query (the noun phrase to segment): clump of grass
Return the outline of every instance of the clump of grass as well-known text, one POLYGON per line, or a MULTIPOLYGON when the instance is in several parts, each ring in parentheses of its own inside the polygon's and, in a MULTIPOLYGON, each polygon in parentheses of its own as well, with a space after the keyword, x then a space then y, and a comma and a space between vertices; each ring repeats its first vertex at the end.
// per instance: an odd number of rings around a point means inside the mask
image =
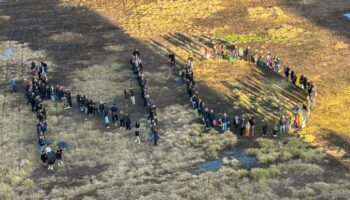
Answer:
POLYGON ((321 167, 319 165, 308 163, 303 163, 299 161, 294 161, 290 162, 279 165, 279 169, 285 173, 292 174, 298 174, 298 176, 316 176, 324 174, 325 170, 321 167))
MULTIPOLYGON (((179 139, 183 145, 204 149, 205 153, 211 156, 217 157, 218 153, 222 150, 229 147, 233 147, 235 143, 236 145, 237 140, 236 136, 230 131, 227 131, 221 134, 219 134, 217 130, 213 129, 210 129, 208 133, 203 133, 199 136, 200 135, 186 134, 182 134, 179 139)), ((204 129, 199 127, 203 125, 193 125, 191 126, 198 130, 202 130, 204 129)))
POLYGON ((255 180, 261 180, 263 179, 272 178, 280 174, 282 172, 274 165, 270 167, 265 169, 266 168, 255 168, 250 171, 250 176, 255 180))
POLYGON ((1 183, 0 181, 0 198, 3 199, 9 199, 13 198, 14 194, 14 192, 10 186, 4 183, 1 183))
POLYGON ((337 42, 335 46, 336 49, 344 49, 349 48, 349 44, 348 44, 344 42, 337 42))
POLYGON ((304 187, 306 188, 302 188, 297 190, 292 190, 292 194, 294 197, 298 197, 299 198, 304 199, 308 197, 314 196, 316 195, 316 191, 309 187, 304 187))
POLYGON ((255 156, 258 159, 259 163, 265 164, 270 163, 277 161, 285 161, 290 160, 294 158, 300 158, 305 161, 309 162, 316 161, 321 161, 326 155, 321 149, 317 148, 315 149, 310 146, 299 138, 291 137, 292 138, 287 138, 283 140, 275 140, 260 138, 256 140, 260 148, 249 148, 245 150, 245 153, 251 156, 255 156))

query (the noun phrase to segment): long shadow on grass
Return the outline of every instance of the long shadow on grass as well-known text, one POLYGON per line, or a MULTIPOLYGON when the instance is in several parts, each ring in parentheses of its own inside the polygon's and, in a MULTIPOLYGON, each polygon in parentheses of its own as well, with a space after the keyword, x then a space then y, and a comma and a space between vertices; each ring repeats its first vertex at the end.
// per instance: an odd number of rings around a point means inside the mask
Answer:
MULTIPOLYGON (((323 131, 321 132, 328 133, 322 137, 326 140, 327 144, 327 145, 332 146, 340 147, 344 152, 344 154, 342 158, 340 159, 345 160, 349 163, 350 163, 350 143, 348 139, 341 136, 346 134, 340 134, 333 130, 332 130, 325 128, 321 130, 323 131)), ((350 169, 350 166, 348 166, 349 167, 350 169)))
MULTIPOLYGON (((240 92, 249 97, 249 105, 240 105, 240 95, 226 95, 220 94, 205 83, 199 82, 198 87, 200 96, 209 107, 214 109, 215 112, 220 115, 225 112, 231 116, 235 115, 242 116, 243 113, 245 117, 252 116, 256 117, 258 126, 263 119, 271 123, 287 113, 295 106, 300 106, 305 99, 306 94, 298 88, 293 88, 291 83, 286 80, 282 75, 274 72, 270 69, 265 67, 257 67, 252 64, 250 72, 242 76, 237 79, 238 85, 235 83, 230 83, 226 81, 221 81, 219 77, 217 81, 218 81, 230 90, 236 92, 240 92), (257 99, 261 99, 259 103, 257 99)), ((161 36, 166 40, 166 41, 180 49, 190 52, 194 52, 193 56, 201 58, 201 53, 199 53, 202 47, 208 47, 212 48, 215 43, 220 42, 210 38, 203 36, 198 36, 194 37, 185 35, 180 33, 175 33, 171 34, 161 36)), ((170 51, 163 45, 156 41, 152 41, 152 45, 166 51, 170 51)), ((232 44, 226 42, 220 41, 222 43, 231 48, 232 44)), ((198 76, 194 78, 198 80, 198 76)))
POLYGON ((303 3, 299 1, 288 1, 286 0, 282 2, 282 5, 285 5, 292 9, 299 15, 305 18, 322 27, 329 29, 338 33, 350 39, 350 21, 343 15, 350 12, 350 4, 348 0, 343 0, 335 1, 331 0, 317 1, 308 1, 308 3, 303 3))

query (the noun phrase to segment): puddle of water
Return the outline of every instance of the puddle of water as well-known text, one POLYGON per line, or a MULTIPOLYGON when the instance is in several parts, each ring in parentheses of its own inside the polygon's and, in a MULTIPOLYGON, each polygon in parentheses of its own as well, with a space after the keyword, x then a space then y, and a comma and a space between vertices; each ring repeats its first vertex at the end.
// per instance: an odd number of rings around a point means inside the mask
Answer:
POLYGON ((202 163, 198 165, 198 168, 203 171, 215 171, 221 168, 223 164, 221 160, 210 160, 212 161, 207 161, 202 163))
POLYGON ((244 150, 240 148, 235 148, 237 149, 228 149, 224 150, 224 155, 228 157, 233 158, 239 161, 240 163, 240 167, 246 169, 250 169, 258 166, 258 162, 256 158, 254 157, 249 156, 245 154, 244 150))
POLYGON ((350 21, 350 12, 345 14, 343 15, 348 18, 350 21))
MULTIPOLYGON (((5 48, 3 52, 0 54, 0 58, 3 60, 10 60, 13 55, 13 49, 11 48, 5 48)), ((1 0, 0 1, 1 3, 1 0)))

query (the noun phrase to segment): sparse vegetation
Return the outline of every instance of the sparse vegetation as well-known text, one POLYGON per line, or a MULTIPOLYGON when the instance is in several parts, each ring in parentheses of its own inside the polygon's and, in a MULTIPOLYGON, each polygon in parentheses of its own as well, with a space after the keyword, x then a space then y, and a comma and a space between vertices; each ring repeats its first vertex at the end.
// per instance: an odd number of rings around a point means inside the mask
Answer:
POLYGON ((44 2, 36 1, 26 3, 15 1, 0 4, 0 21, 3 29, 0 33, 0 54, 10 48, 13 53, 5 59, 0 55, 0 131, 1 135, 0 146, 1 157, 0 168, 0 199, 202 199, 348 199, 350 195, 349 151, 350 118, 348 110, 349 101, 349 68, 345 66, 350 56, 347 27, 336 15, 350 6, 340 1, 317 1, 217 0, 204 3, 197 0, 188 1, 184 0, 162 1, 61 0, 44 2), (131 119, 141 119, 141 145, 134 143, 134 132, 112 128, 106 131, 101 121, 87 119, 77 110, 63 110, 61 104, 47 102, 49 129, 49 137, 54 143, 63 139, 70 144, 69 149, 63 153, 65 165, 50 173, 40 164, 35 126, 37 121, 35 115, 28 109, 23 93, 9 94, 7 86, 10 78, 15 77, 20 80, 28 76, 28 64, 32 61, 46 61, 49 65, 49 79, 53 84, 61 83, 72 91, 73 95, 81 91, 98 101, 123 103, 122 92, 132 86, 137 87, 131 78, 129 64, 130 53, 134 47, 140 47, 144 60, 146 77, 150 77, 149 90, 156 103, 161 124, 159 146, 154 149, 148 139, 148 125, 146 113, 138 98, 136 108, 119 107, 131 112, 131 119), (203 46, 214 44, 212 38, 225 40, 243 47, 250 45, 253 51, 257 49, 264 55, 268 51, 281 57, 283 64, 288 63, 298 75, 304 74, 318 86, 317 109, 312 111, 310 125, 302 131, 287 136, 275 138, 260 138, 260 120, 265 119, 270 123, 275 121, 280 115, 289 114, 289 108, 301 102, 303 94, 294 93, 289 83, 277 75, 264 72, 246 62, 239 60, 229 63, 225 60, 199 60, 203 46), (175 84, 178 70, 170 67, 165 53, 174 52, 181 61, 192 55, 195 59, 194 72, 202 99, 219 114, 225 113, 247 117, 255 114, 258 123, 256 139, 248 139, 232 134, 229 130, 221 135, 215 129, 205 130, 196 112, 189 107, 184 88, 175 84), (248 170, 240 168, 239 161, 221 156, 223 149, 236 147, 244 148, 246 154, 257 157, 260 166, 248 170), (197 169, 198 164, 215 158, 223 162, 222 169, 204 172, 197 169), (309 6, 304 6, 304 2, 311 2, 309 6))

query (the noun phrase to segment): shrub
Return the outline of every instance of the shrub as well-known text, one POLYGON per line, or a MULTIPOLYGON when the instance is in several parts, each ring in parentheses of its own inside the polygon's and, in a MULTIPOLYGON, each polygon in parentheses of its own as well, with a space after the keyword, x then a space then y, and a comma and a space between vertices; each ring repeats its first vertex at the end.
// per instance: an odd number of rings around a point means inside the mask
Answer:
POLYGON ((260 180, 274 177, 280 174, 280 170, 275 166, 271 166, 271 167, 265 169, 263 168, 256 168, 252 169, 250 173, 251 177, 255 180, 260 180))

